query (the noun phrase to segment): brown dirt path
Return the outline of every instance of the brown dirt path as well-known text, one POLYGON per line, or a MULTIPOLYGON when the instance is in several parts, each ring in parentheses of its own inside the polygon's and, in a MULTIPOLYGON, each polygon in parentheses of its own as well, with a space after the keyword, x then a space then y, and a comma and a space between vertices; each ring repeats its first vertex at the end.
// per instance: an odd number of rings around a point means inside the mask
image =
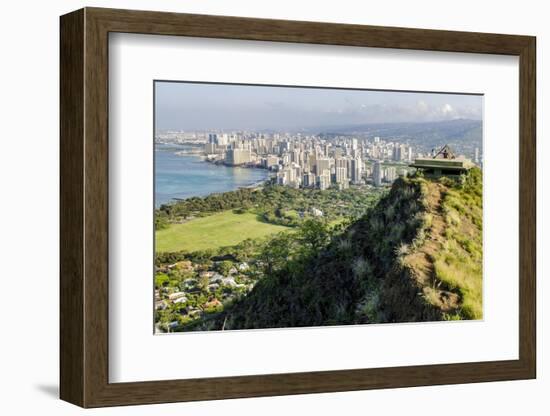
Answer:
POLYGON ((443 288, 441 282, 437 281, 434 270, 434 262, 435 254, 443 248, 443 242, 445 239, 446 222, 442 211, 442 199, 447 188, 442 184, 435 182, 427 183, 428 189, 427 201, 428 207, 427 211, 432 217, 432 222, 425 241, 422 246, 404 258, 404 265, 409 267, 418 287, 422 290, 422 294, 429 303, 446 313, 450 313, 456 310, 460 307, 461 300, 459 295, 450 290, 443 288))

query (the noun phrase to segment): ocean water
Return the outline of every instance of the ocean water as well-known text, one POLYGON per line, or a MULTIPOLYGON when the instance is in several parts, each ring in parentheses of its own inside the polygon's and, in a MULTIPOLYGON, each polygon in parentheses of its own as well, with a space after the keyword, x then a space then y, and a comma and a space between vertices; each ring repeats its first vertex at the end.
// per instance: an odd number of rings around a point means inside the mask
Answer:
POLYGON ((198 196, 206 196, 213 193, 218 193, 235 190, 241 187, 248 186, 268 179, 269 175, 267 170, 236 167, 229 167, 216 165, 203 161, 200 156, 192 155, 176 155, 175 152, 186 148, 170 145, 155 145, 155 206, 157 207, 164 203, 171 202, 176 198, 183 199, 198 196))

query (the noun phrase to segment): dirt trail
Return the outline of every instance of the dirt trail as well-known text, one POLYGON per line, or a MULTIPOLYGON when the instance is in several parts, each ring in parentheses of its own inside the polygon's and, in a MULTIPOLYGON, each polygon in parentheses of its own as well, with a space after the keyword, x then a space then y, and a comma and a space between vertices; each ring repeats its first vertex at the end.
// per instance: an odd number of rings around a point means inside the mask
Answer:
POLYGON ((432 222, 425 241, 421 247, 405 257, 405 264, 409 266, 412 271, 418 287, 422 290, 423 294, 431 304, 439 308, 444 312, 449 313, 454 311, 460 307, 461 300, 459 295, 442 287, 441 282, 437 281, 434 269, 434 259, 436 253, 442 250, 446 225, 442 209, 442 201, 446 187, 439 183, 432 182, 428 184, 428 194, 427 196, 428 212, 432 217, 432 222))

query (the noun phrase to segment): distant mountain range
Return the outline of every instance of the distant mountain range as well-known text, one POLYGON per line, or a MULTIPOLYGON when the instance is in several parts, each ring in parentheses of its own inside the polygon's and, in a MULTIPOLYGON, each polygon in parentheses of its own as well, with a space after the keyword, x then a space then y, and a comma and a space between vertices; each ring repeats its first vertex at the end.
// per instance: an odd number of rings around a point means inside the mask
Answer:
POLYGON ((366 136, 370 138, 379 137, 384 140, 389 140, 408 143, 421 151, 427 151, 448 144, 459 153, 472 155, 476 147, 482 149, 482 120, 458 119, 454 120, 431 122, 414 122, 384 123, 338 126, 324 128, 317 132, 326 137, 346 135, 366 136))

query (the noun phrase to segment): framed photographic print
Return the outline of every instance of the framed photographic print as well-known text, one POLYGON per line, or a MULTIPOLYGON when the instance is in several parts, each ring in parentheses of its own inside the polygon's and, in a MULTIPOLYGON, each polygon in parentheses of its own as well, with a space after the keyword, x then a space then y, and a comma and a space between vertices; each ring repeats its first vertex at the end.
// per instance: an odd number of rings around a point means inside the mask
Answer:
POLYGON ((535 291, 535 37, 90 8, 61 16, 61 399, 86 407, 154 403, 522 379, 536 377, 535 291))

